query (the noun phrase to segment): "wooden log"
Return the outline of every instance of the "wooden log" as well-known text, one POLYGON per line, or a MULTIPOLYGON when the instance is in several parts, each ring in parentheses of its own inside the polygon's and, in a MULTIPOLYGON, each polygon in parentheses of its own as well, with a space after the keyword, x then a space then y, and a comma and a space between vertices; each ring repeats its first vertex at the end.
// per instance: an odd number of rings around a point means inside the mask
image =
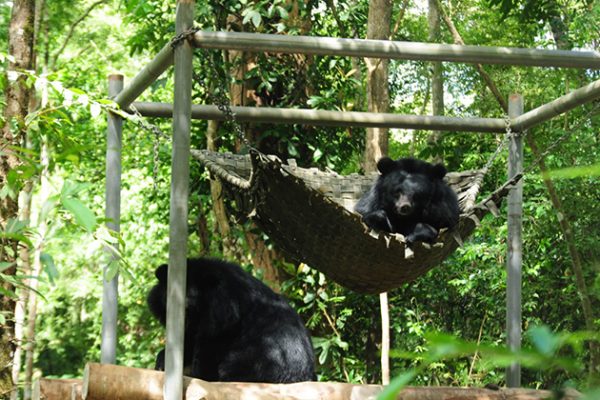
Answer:
MULTIPOLYGON (((202 380, 184 377, 184 400, 233 400, 250 399, 273 400, 314 400, 355 400, 364 399, 375 400, 382 389, 382 385, 361 385, 332 382, 306 382, 289 384, 239 383, 206 382, 202 380)), ((83 382, 83 398, 87 400, 162 400, 164 372, 112 365, 89 363, 85 368, 83 382)), ((504 389, 494 390, 479 388, 436 387, 407 387, 397 396, 397 400, 537 400, 553 398, 553 392, 529 389, 504 389)), ((580 397, 577 393, 568 392, 562 399, 574 400, 580 397)))
POLYGON ((39 380, 39 392, 35 389, 33 398, 45 400, 64 400, 69 399, 74 400, 78 400, 82 399, 82 379, 51 379, 43 378, 39 380))

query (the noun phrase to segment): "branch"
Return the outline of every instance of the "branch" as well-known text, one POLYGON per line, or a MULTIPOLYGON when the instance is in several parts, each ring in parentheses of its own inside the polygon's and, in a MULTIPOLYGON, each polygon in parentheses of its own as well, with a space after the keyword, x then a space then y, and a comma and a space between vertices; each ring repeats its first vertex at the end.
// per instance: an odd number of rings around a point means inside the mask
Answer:
POLYGON ((338 28, 342 37, 346 37, 346 32, 343 24, 339 17, 336 6, 335 7, 335 2, 331 0, 326 0, 326 4, 329 10, 331 11, 334 18, 338 26, 338 28))
POLYGON ((399 13, 396 19, 396 22, 392 31, 389 37, 390 42, 394 38, 396 34, 399 29, 400 23, 403 19, 406 11, 408 7, 409 0, 403 0, 399 13))
POLYGON ((62 45, 58 51, 54 55, 50 69, 54 70, 58 59, 66 47, 68 43, 72 37, 76 28, 83 20, 89 16, 93 9, 102 4, 107 2, 109 0, 99 0, 92 4, 72 25, 62 45))
MULTIPOLYGON (((508 105, 495 84, 487 72, 483 68, 482 64, 474 64, 479 74, 486 84, 498 102, 504 113, 508 113, 508 105)), ((436 0, 438 4, 438 9, 439 9, 445 23, 453 38, 455 44, 465 45, 465 43, 454 25, 452 21, 447 14, 441 4, 439 0, 436 0)))

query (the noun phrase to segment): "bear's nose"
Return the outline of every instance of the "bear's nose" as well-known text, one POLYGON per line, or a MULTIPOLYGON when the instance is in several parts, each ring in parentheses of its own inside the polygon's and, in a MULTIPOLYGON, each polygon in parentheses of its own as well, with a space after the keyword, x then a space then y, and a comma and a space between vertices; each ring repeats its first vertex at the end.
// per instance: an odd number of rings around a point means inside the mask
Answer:
POLYGON ((412 210, 412 206, 411 208, 410 204, 403 204, 400 206, 400 210, 399 210, 402 215, 406 215, 410 213, 412 210))

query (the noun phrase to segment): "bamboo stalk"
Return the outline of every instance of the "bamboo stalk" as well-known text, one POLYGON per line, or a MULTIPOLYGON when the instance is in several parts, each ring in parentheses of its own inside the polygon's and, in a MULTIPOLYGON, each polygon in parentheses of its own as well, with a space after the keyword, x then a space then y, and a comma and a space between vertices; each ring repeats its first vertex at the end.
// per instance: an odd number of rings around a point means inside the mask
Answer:
MULTIPOLYGON (((169 271, 167 285, 166 334, 165 361, 166 378, 164 388, 164 400, 178 400, 182 399, 183 381, 184 331, 180 328, 185 326, 185 304, 187 261, 189 179, 190 138, 191 122, 192 56, 192 47, 185 41, 175 49, 174 68, 173 135, 171 171, 169 238, 169 271)), ((176 14, 176 33, 182 33, 193 26, 195 0, 178 0, 176 14)))
POLYGON ((163 47, 151 62, 147 64, 115 98, 114 100, 121 108, 125 109, 149 86, 171 65, 173 64, 173 50, 170 43, 163 47))
MULTIPOLYGON (((507 223, 508 236, 507 241, 507 291, 506 295, 507 303, 506 319, 507 345, 512 351, 518 351, 521 347, 522 311, 521 312, 522 260, 523 245, 522 234, 523 192, 523 181, 521 178, 510 191, 508 196, 507 223)), ((517 133, 509 136, 508 178, 510 179, 523 172, 523 146, 521 133, 517 133)), ((512 363, 506 370, 506 379, 508 387, 519 387, 521 383, 521 368, 519 363, 512 363)), ((509 117, 514 118, 523 113, 523 96, 513 93, 509 98, 509 117)))
MULTIPOLYGON (((122 117, 108 112, 107 121, 106 160, 105 215, 107 219, 107 228, 115 232, 120 232, 121 178, 122 117)), ((116 275, 110 280, 106 280, 108 266, 104 266, 104 271, 102 307, 101 362, 106 363, 116 363, 118 302, 118 276, 116 275)), ((113 96, 119 93, 123 87, 123 75, 114 74, 109 76, 109 95, 113 96)), ((111 262, 116 262, 118 257, 111 248, 105 249, 110 258, 111 262)))
MULTIPOLYGON (((386 113, 350 112, 302 109, 232 106, 231 109, 239 122, 262 122, 332 126, 378 127, 437 130, 505 133, 505 124, 502 118, 467 118, 432 116, 406 115, 386 113)), ((173 106, 167 103, 145 102, 135 102, 134 106, 143 116, 160 117, 171 117, 173 113, 173 106)), ((225 116, 215 105, 192 105, 192 119, 225 120, 225 116)))
POLYGON ((496 64, 521 65, 551 67, 600 68, 600 53, 593 51, 575 51, 463 45, 437 44, 429 43, 360 39, 350 39, 326 37, 301 36, 232 32, 197 31, 193 37, 193 44, 200 48, 239 50, 250 52, 294 53, 326 55, 412 60, 496 64))

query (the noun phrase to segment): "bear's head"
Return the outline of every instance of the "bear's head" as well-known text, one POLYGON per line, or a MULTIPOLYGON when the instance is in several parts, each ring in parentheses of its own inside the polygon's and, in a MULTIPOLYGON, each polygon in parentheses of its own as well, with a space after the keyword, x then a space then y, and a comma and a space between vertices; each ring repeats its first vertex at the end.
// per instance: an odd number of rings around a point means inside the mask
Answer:
POLYGON ((403 158, 395 161, 385 156, 379 160, 377 164, 378 169, 381 173, 378 183, 380 198, 383 208, 395 215, 403 217, 419 216, 424 208, 428 206, 436 192, 438 185, 446 174, 446 168, 440 164, 434 164, 412 158, 403 158))

